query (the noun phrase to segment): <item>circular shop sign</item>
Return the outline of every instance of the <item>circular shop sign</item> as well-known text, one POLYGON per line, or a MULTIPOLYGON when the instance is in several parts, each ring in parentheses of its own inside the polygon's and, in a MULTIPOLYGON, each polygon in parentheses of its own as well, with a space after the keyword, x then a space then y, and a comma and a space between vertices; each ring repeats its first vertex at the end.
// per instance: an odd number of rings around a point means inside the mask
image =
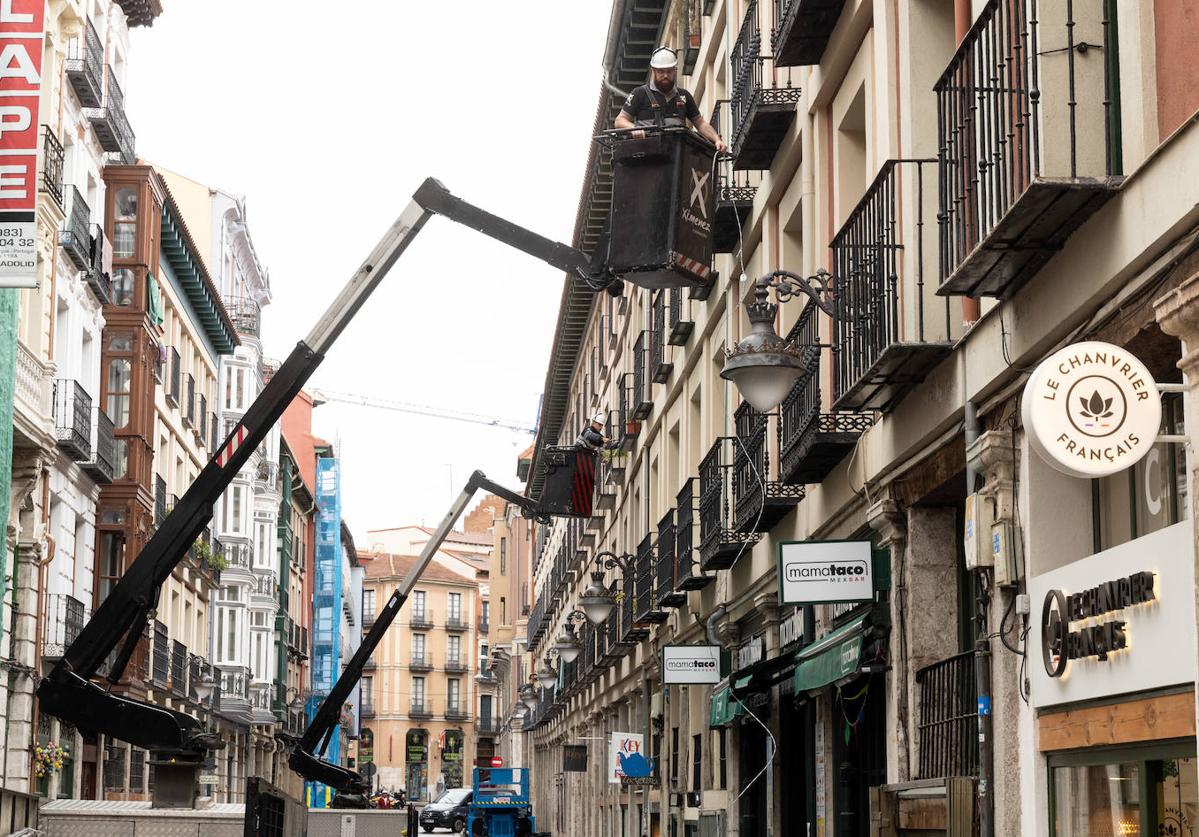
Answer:
POLYGON ((1125 349, 1103 342, 1083 342, 1060 349, 1037 366, 1026 384, 1022 399, 1022 420, 1032 448, 1052 467, 1072 477, 1089 478, 1108 476, 1132 466, 1150 451, 1160 430, 1161 402, 1155 380, 1141 361, 1125 349))

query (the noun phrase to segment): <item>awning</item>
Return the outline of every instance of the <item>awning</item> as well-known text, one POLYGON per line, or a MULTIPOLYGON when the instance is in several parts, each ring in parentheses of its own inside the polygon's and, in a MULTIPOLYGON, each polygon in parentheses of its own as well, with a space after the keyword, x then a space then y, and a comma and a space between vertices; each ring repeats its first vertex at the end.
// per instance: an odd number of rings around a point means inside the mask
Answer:
POLYGON ((796 694, 822 688, 857 673, 860 667, 862 650, 868 626, 869 614, 865 614, 841 627, 800 651, 797 655, 799 662, 794 675, 794 690, 796 694))
POLYGON ((744 713, 744 709, 740 702, 732 698, 732 690, 727 680, 716 687, 711 698, 709 726, 715 728, 727 726, 744 713))
POLYGON ((752 665, 734 672, 731 678, 734 694, 743 698, 753 693, 763 692, 793 675, 797 662, 797 653, 789 653, 763 660, 752 665))

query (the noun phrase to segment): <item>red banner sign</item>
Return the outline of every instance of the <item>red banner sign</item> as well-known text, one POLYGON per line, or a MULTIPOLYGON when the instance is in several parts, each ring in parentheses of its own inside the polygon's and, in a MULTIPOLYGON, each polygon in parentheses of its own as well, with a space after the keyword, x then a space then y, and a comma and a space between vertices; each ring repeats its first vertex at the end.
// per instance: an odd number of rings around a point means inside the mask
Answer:
POLYGON ((36 238, 37 164, 45 0, 0 0, 0 287, 36 287, 36 238))

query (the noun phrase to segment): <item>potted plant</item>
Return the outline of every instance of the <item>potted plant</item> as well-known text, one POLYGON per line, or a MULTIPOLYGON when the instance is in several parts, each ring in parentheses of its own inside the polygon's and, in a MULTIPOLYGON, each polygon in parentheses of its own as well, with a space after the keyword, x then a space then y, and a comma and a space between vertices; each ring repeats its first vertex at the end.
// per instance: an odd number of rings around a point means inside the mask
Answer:
POLYGON ((626 421, 625 436, 636 436, 639 434, 641 427, 641 421, 630 419, 626 421))
POLYGON ((219 572, 228 568, 229 565, 227 560, 223 554, 213 552, 210 544, 202 540, 197 540, 193 546, 193 553, 196 559, 201 565, 219 572))
POLYGON ((65 759, 69 757, 67 749, 54 742, 50 742, 44 745, 35 745, 34 760, 34 765, 36 777, 41 778, 62 769, 65 759))

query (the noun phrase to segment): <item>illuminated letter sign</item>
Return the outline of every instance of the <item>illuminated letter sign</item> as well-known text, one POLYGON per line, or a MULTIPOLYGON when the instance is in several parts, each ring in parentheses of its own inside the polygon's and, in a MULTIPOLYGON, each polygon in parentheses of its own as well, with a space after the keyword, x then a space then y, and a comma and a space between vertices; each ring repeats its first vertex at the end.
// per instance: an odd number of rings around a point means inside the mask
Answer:
POLYGON ((0 287, 36 287, 36 250, 37 168, 40 90, 44 31, 44 0, 0 0, 0 287))
POLYGON ((1103 619, 1108 615, 1122 611, 1126 608, 1149 603, 1156 599, 1154 572, 1138 572, 1126 577, 1104 583, 1078 593, 1068 595, 1057 589, 1048 590, 1044 599, 1041 618, 1043 663, 1048 676, 1059 679, 1066 673, 1068 661, 1089 658, 1105 662, 1112 653, 1125 649, 1128 645, 1127 622, 1122 619, 1103 619), (1083 622, 1076 630, 1071 628, 1072 622, 1083 622))

